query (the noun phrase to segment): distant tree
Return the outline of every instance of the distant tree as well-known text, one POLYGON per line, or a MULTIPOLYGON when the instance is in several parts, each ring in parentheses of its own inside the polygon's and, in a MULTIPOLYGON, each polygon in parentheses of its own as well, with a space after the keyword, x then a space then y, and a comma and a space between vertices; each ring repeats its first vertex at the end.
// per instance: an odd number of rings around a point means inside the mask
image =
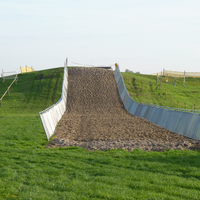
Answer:
POLYGON ((128 73, 132 73, 134 72, 128 69, 126 69, 125 72, 128 73))

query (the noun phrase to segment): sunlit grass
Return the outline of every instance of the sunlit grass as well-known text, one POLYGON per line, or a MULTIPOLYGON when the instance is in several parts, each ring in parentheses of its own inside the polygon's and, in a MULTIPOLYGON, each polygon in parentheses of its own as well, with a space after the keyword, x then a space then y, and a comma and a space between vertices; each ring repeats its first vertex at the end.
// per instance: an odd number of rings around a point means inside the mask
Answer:
MULTIPOLYGON (((194 110, 200 110, 200 78, 186 78, 184 86, 183 83, 183 78, 178 78, 176 82, 176 86, 174 87, 175 78, 169 78, 169 83, 162 82, 157 84, 157 77, 155 76, 138 74, 136 73, 122 73, 123 78, 128 91, 131 96, 135 101, 143 103, 150 103, 162 106, 180 108, 194 110)), ((161 79, 164 80, 164 78, 161 79)))

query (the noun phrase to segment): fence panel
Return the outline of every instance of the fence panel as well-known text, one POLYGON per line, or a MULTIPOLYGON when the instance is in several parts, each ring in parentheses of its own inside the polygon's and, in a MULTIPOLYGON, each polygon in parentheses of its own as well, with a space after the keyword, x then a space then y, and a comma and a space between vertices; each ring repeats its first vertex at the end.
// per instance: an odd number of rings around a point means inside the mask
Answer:
POLYGON ((195 126, 194 129, 193 133, 192 138, 199 140, 200 140, 200 133, 199 135, 200 131, 200 125, 199 127, 200 122, 200 118, 199 115, 195 126))
POLYGON ((176 111, 171 111, 169 116, 171 116, 171 120, 169 125, 168 128, 170 130, 174 132, 175 132, 177 126, 183 114, 182 112, 176 111))
POLYGON ((130 108, 131 101, 129 100, 131 100, 128 93, 126 93, 126 94, 123 101, 124 103, 125 110, 126 108, 128 111, 129 106, 130 108))
POLYGON ((129 111, 131 108, 133 103, 132 99, 128 93, 127 102, 126 100, 125 108, 129 111))
POLYGON ((154 123, 158 125, 158 124, 162 119, 161 120, 162 116, 162 110, 164 109, 158 108, 157 109, 157 114, 155 118, 154 123))
POLYGON ((124 99, 127 93, 127 92, 123 83, 122 82, 123 87, 121 88, 123 88, 121 93, 120 91, 120 96, 123 102, 124 102, 124 99))
POLYGON ((47 137, 47 140, 49 140, 52 135, 53 135, 58 122, 59 122, 62 116, 66 110, 67 96, 68 77, 67 62, 67 58, 65 63, 64 70, 63 82, 62 89, 62 94, 60 100, 55 104, 45 110, 40 112, 39 114, 47 137))
POLYGON ((195 131, 196 127, 199 117, 199 115, 197 114, 195 114, 191 116, 190 122, 187 127, 186 129, 185 127, 184 134, 184 135, 188 135, 186 136, 191 138, 195 136, 192 136, 195 134, 196 130, 195 131))
POLYGON ((191 114, 192 113, 184 113, 181 117, 179 121, 175 130, 176 133, 183 134, 184 132, 184 130, 187 124, 188 118, 190 118, 191 114))
POLYGON ((151 121, 153 115, 154 107, 153 106, 149 106, 149 107, 146 117, 147 120, 151 121))
POLYGON ((147 105, 143 105, 143 108, 140 113, 140 117, 143 117, 143 119, 149 106, 147 105))
POLYGON ((159 108, 155 107, 154 108, 152 116, 151 122, 155 124, 156 120, 157 120, 159 112, 159 108))
POLYGON ((130 114, 140 117, 142 117, 150 121, 155 124, 179 134, 181 134, 187 137, 195 139, 200 140, 200 114, 173 110, 161 107, 138 103, 133 100, 129 95, 127 90, 124 84, 124 82, 118 66, 117 67, 115 71, 115 78, 116 82, 119 92, 121 98, 124 104, 124 107, 128 110, 130 114))
POLYGON ((129 111, 131 113, 129 114, 135 115, 135 111, 136 111, 139 104, 134 101, 133 101, 132 105, 129 111))
POLYGON ((118 82, 120 78, 120 74, 119 70, 116 70, 115 73, 114 72, 116 82, 118 82))
POLYGON ((124 86, 123 81, 121 76, 118 83, 118 88, 120 96, 121 96, 123 91, 124 91, 124 86))
POLYGON ((155 124, 160 125, 158 126, 164 127, 165 121, 166 123, 166 119, 168 112, 169 111, 165 109, 161 109, 160 107, 158 114, 158 118, 155 122, 155 124))

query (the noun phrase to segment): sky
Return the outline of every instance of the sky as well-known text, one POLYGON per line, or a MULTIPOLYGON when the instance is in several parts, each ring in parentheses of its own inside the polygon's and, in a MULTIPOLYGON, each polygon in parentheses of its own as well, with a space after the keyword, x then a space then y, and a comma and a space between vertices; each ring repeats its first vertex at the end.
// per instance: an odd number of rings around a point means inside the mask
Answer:
POLYGON ((118 63, 121 71, 129 70, 146 74, 156 73, 162 71, 164 67, 167 70, 195 72, 200 72, 200 0, 72 0, 0 0, 0 71, 8 72, 15 70, 20 70, 20 66, 31 66, 36 70, 40 70, 54 68, 63 66, 67 56, 69 66, 78 66, 78 64, 88 66, 109 66, 118 63))

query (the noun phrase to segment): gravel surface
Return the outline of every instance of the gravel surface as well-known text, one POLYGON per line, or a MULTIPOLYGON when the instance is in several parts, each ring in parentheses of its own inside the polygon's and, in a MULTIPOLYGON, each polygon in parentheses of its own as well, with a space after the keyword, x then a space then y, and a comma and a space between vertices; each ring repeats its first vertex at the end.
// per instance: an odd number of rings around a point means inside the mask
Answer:
POLYGON ((70 146, 80 146, 90 150, 122 149, 128 150, 130 151, 136 148, 148 151, 163 151, 169 149, 199 149, 200 145, 200 141, 193 140, 172 132, 153 124, 145 119, 130 115, 124 108, 123 104, 119 96, 113 72, 108 70, 96 68, 72 68, 68 70, 69 75, 68 80, 69 83, 68 88, 68 98, 67 109, 56 129, 54 138, 48 145, 49 148, 65 147, 70 146))

